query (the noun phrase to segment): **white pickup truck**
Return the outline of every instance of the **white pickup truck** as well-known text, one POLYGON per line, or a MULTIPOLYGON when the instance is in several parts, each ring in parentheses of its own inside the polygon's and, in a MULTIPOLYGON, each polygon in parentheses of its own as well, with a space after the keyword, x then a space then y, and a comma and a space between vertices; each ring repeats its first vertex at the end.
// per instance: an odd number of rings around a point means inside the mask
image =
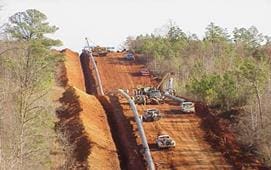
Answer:
POLYGON ((181 111, 185 113, 194 113, 195 111, 195 104, 192 102, 185 101, 181 103, 181 111))

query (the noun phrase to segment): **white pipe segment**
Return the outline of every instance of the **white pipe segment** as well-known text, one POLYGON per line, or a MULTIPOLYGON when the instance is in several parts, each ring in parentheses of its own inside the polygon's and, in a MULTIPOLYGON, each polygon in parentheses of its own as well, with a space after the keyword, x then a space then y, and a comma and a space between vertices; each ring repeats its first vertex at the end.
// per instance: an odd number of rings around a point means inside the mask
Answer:
POLYGON ((122 90, 123 89, 118 89, 119 92, 127 99, 134 114, 134 117, 137 124, 140 137, 141 137, 142 143, 144 150, 144 155, 146 159, 148 165, 148 169, 151 170, 155 170, 155 168, 153 160, 151 156, 150 150, 148 144, 145 134, 144 129, 142 125, 142 121, 139 117, 138 112, 136 108, 136 106, 134 102, 129 95, 122 90))
POLYGON ((98 86, 99 90, 98 91, 98 95, 104 96, 104 93, 100 77, 98 69, 94 58, 91 52, 89 52, 90 57, 92 61, 92 63, 94 67, 95 72, 97 80, 98 80, 98 86))
POLYGON ((98 80, 98 89, 99 87, 98 95, 104 96, 104 93, 100 77, 98 69, 94 58, 92 54, 90 45, 87 37, 85 38, 87 45, 88 49, 89 47, 88 53, 91 59, 92 63, 94 67, 95 72, 97 80, 98 80))
POLYGON ((164 95, 165 96, 172 99, 181 103, 185 101, 185 99, 174 96, 169 94, 170 93, 165 92, 164 95))

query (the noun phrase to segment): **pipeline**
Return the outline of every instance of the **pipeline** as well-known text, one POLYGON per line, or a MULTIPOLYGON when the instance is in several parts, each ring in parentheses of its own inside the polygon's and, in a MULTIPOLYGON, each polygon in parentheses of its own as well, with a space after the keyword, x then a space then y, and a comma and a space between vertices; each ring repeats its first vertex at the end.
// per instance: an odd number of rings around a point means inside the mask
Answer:
POLYGON ((98 94, 99 95, 104 96, 104 93, 100 77, 98 69, 94 58, 91 52, 89 52, 89 55, 91 59, 92 63, 94 67, 95 72, 98 83, 98 89, 99 87, 98 94))
POLYGON ((165 92, 164 95, 164 96, 172 99, 176 101, 181 103, 185 101, 185 99, 174 96, 169 94, 169 93, 165 92))
POLYGON ((134 114, 134 117, 137 124, 140 137, 141 137, 142 143, 144 150, 144 155, 146 159, 148 165, 148 169, 151 170, 155 170, 155 168, 153 160, 151 156, 150 150, 148 144, 145 134, 144 129, 142 125, 142 121, 139 117, 138 112, 136 108, 136 106, 134 102, 127 93, 125 93, 122 89, 118 89, 118 90, 128 101, 134 114))
POLYGON ((83 50, 87 52, 88 52, 89 55, 91 59, 92 63, 94 67, 95 72, 98 83, 98 89, 99 87, 98 94, 98 95, 103 96, 104 96, 104 93, 101 81, 99 72, 94 58, 92 54, 90 46, 87 38, 85 38, 87 43, 87 46, 89 50, 83 50))

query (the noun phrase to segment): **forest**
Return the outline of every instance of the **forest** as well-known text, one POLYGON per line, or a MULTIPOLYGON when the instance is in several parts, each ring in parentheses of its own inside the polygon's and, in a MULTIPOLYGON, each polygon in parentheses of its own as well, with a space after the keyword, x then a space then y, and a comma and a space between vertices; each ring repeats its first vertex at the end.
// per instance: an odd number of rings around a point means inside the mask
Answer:
POLYGON ((212 22, 206 27, 204 36, 200 39, 196 34, 186 33, 177 25, 171 22, 161 28, 162 32, 143 35, 139 35, 135 37, 128 37, 124 44, 126 48, 136 53, 142 54, 141 59, 147 62, 149 68, 153 74, 160 76, 173 71, 175 80, 174 83, 178 95, 183 96, 187 96, 196 101, 201 101, 207 104, 210 108, 214 109, 215 116, 230 119, 231 128, 237 136, 239 142, 243 144, 248 148, 246 152, 255 154, 265 161, 264 162, 270 165, 271 161, 271 145, 270 141, 271 123, 270 101, 271 97, 271 83, 270 78, 271 60, 271 38, 259 32, 255 25, 248 28, 234 28, 232 33, 212 22))

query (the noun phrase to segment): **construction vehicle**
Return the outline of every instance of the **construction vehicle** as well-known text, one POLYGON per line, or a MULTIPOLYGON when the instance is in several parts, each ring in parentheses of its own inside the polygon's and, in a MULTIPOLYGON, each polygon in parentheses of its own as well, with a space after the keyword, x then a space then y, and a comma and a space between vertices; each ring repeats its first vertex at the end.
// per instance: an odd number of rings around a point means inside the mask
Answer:
POLYGON ((92 50, 92 54, 94 57, 101 56, 106 56, 108 54, 109 50, 105 47, 95 46, 96 47, 92 47, 91 52, 92 50))
POLYGON ((141 104, 146 105, 147 104, 147 100, 148 100, 146 95, 142 95, 138 94, 139 95, 132 96, 132 100, 133 100, 135 104, 141 104))
POLYGON ((185 113, 194 113, 195 111, 195 106, 193 102, 191 102, 185 101, 181 103, 181 111, 185 113))
POLYGON ((133 53, 132 52, 128 52, 128 54, 127 54, 123 57, 127 60, 135 60, 135 57, 133 53))
POLYGON ((175 91, 173 88, 173 78, 169 77, 174 74, 172 73, 167 73, 162 79, 158 85, 156 86, 158 87, 141 87, 137 88, 134 92, 134 96, 133 98, 135 103, 138 104, 159 104, 164 103, 165 95, 165 94, 169 94, 170 95, 175 96, 175 91), (169 78, 166 88, 162 89, 162 87, 163 83, 169 78), (163 93, 161 92, 162 90, 163 92, 163 93))
MULTIPOLYGON (((89 42, 87 37, 85 38, 86 42, 87 45, 84 50, 89 50, 87 51, 91 52, 94 57, 101 56, 106 56, 110 51, 111 50, 115 48, 113 47, 102 47, 97 45, 93 46, 90 46, 89 42)), ((92 43, 94 44, 93 41, 92 43)))
POLYGON ((175 90, 173 88, 173 78, 169 76, 174 75, 174 73, 172 72, 170 73, 165 74, 160 82, 157 86, 156 88, 162 91, 165 91, 163 92, 174 96, 175 96, 175 90), (162 86, 163 84, 167 79, 168 81, 168 83, 167 83, 165 88, 163 90, 162 86))
POLYGON ((160 119, 161 118, 160 111, 157 109, 156 109, 152 108, 154 109, 149 109, 145 110, 142 116, 139 117, 143 120, 142 121, 148 122, 152 121, 156 121, 160 119))
POLYGON ((169 135, 165 134, 163 135, 158 135, 156 139, 156 143, 159 149, 168 148, 174 148, 176 145, 176 143, 169 135))
MULTIPOLYGON (((157 104, 164 103, 165 96, 161 93, 162 89, 162 84, 166 81, 169 76, 173 74, 174 73, 167 73, 163 78, 159 84, 158 83, 157 87, 142 87, 138 88, 134 91, 135 97, 134 95, 134 100, 136 104, 157 104)), ((170 78, 166 88, 164 91, 165 92, 172 95, 175 95, 175 91, 173 88, 173 78, 170 78)))
POLYGON ((134 95, 135 94, 133 98, 135 103, 138 104, 159 104, 164 102, 164 97, 161 93, 160 91, 153 87, 140 87, 142 88, 138 88, 134 91, 134 95))
POLYGON ((150 97, 146 95, 135 95, 135 96, 131 98, 134 100, 135 104, 144 104, 142 105, 150 104, 154 104, 156 105, 164 103, 164 99, 161 97, 154 97, 156 96, 150 97))

